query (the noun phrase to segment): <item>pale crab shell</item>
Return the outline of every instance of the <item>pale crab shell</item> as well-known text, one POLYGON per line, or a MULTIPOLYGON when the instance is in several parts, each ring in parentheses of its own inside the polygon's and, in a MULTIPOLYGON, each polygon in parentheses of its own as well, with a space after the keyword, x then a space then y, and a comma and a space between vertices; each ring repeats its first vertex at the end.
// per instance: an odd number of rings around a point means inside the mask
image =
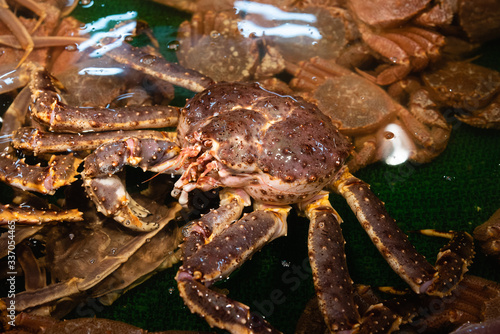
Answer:
MULTIPOLYGON (((243 83, 218 83, 192 98, 182 110, 178 128, 178 137, 183 147, 201 146, 200 156, 211 165, 212 170, 206 174, 215 186, 242 188, 258 202, 275 205, 291 204, 307 200, 316 194, 336 176, 350 152, 350 144, 328 117, 323 114, 316 106, 298 98, 280 95, 264 89, 257 84, 243 83)), ((195 187, 205 189, 204 180, 196 179, 196 186, 192 183, 184 185, 184 191, 195 187)))

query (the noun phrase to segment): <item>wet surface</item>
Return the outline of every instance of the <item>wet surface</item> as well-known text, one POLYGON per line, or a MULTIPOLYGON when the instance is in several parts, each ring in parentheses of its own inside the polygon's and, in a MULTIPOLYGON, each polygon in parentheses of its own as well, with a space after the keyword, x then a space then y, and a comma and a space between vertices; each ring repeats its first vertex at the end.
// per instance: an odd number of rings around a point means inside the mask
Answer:
MULTIPOLYGON (((488 219, 500 206, 500 145, 498 131, 473 128, 452 118, 452 134, 447 149, 433 162, 423 165, 407 162, 391 166, 381 163, 374 164, 359 171, 356 175, 371 185, 373 190, 386 204, 388 210, 405 232, 426 228, 465 230, 471 232, 475 227, 488 219)), ((216 286, 222 289, 228 289, 231 297, 248 305, 276 327, 286 333, 294 332, 295 323, 314 291, 307 256, 307 221, 292 214, 289 218, 288 236, 277 240, 257 254, 225 282, 216 286)), ((161 273, 124 295, 108 308, 91 299, 81 305, 72 313, 71 317, 92 316, 123 320, 149 330, 186 329, 211 330, 204 321, 197 316, 190 313, 178 295, 174 268, 161 273)), ((182 21, 188 19, 190 15, 147 1, 91 1, 88 5, 78 7, 73 15, 85 22, 106 22, 97 18, 140 19, 149 23, 160 42, 160 50, 167 59, 174 60, 177 45, 176 28, 182 21)), ((404 283, 392 271, 375 249, 342 198, 332 195, 332 203, 344 220, 342 227, 345 239, 348 265, 353 280, 358 283, 404 287, 404 283)), ((421 252, 432 262, 444 241, 410 233, 410 239, 421 252)), ((500 276, 495 263, 479 253, 471 269, 471 273, 500 282, 500 276)), ((493 42, 485 45, 476 63, 500 70, 497 60, 500 55, 500 48, 493 42)), ((181 91, 176 100, 181 105, 189 92, 181 91)))

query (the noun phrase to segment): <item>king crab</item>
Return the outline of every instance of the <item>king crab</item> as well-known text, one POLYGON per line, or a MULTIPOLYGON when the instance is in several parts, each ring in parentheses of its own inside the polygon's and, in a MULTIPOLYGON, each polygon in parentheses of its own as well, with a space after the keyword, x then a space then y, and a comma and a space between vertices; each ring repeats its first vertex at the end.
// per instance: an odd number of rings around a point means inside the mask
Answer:
MULTIPOLYGON (((359 315, 352 298, 352 282, 347 271, 343 249, 344 242, 340 229, 341 219, 331 205, 323 188, 329 187, 344 197, 381 253, 391 266, 410 286, 415 292, 441 296, 448 294, 459 282, 473 255, 471 237, 466 233, 453 234, 449 246, 440 253, 434 268, 414 248, 386 211, 382 203, 369 189, 367 184, 350 174, 344 163, 350 152, 350 144, 331 121, 314 106, 298 98, 280 95, 261 88, 258 84, 221 83, 210 86, 190 100, 181 112, 177 133, 177 141, 129 138, 102 145, 86 158, 82 177, 88 193, 100 211, 127 226, 150 229, 156 226, 141 221, 149 212, 131 200, 120 179, 113 175, 127 165, 137 166, 154 172, 182 174, 172 193, 183 204, 187 203, 188 194, 195 189, 207 190, 222 187, 220 207, 189 225, 184 244, 184 261, 176 277, 181 295, 191 311, 203 316, 209 324, 234 332, 277 332, 267 322, 254 316, 248 307, 208 288, 215 282, 227 276, 266 244, 287 233, 286 218, 293 204, 310 219, 309 242, 309 256, 321 309, 330 331, 355 330, 359 326, 368 326, 380 320, 372 311, 369 315, 359 315), (239 219, 244 207, 250 205, 253 198, 254 211, 239 219)), ((392 325, 401 319, 392 313, 380 326, 392 325)))

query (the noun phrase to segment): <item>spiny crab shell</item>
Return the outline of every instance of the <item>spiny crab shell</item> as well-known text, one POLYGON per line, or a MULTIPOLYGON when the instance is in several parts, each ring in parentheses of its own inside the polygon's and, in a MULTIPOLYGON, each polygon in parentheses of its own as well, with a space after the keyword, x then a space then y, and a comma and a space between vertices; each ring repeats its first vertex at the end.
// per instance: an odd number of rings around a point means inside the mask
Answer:
POLYGON ((317 194, 337 174, 351 150, 350 144, 327 117, 316 106, 298 98, 280 95, 269 91, 254 83, 219 83, 210 87, 190 100, 181 112, 178 129, 178 137, 183 148, 198 147, 198 160, 190 166, 196 167, 201 175, 193 177, 193 168, 188 168, 176 187, 184 192, 190 188, 185 182, 198 181, 193 187, 206 189, 206 183, 211 179, 213 186, 234 187, 243 188, 249 195, 261 203, 276 205, 297 203, 308 199, 317 194), (208 163, 211 170, 207 173, 208 163))

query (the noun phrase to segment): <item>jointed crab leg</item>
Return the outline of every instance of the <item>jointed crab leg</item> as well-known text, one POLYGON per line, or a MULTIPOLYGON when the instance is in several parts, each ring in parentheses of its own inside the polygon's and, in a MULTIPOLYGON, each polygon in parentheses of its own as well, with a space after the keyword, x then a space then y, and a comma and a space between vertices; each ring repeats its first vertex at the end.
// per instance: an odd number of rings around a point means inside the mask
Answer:
POLYGON ((29 151, 36 155, 46 153, 69 152, 76 152, 86 150, 94 150, 102 144, 115 140, 120 140, 131 137, 139 138, 162 139, 168 139, 175 141, 176 134, 173 132, 166 132, 151 130, 110 131, 104 132, 90 132, 77 134, 71 133, 62 133, 44 132, 34 128, 28 127, 22 127, 13 133, 11 145, 16 149, 29 151))
POLYGON ((0 0, 0 19, 9 29, 15 36, 21 46, 25 51, 25 53, 19 63, 20 66, 32 51, 34 47, 34 44, 29 31, 26 28, 19 20, 11 10, 5 0, 0 0))
POLYGON ((63 156, 53 156, 45 167, 39 165, 33 166, 27 164, 22 160, 16 160, 8 154, 2 154, 0 157, 0 180, 23 190, 35 191, 46 194, 53 194, 59 187, 70 184, 75 180, 76 170, 81 160, 71 154, 63 156))
POLYGON ((111 109, 102 107, 98 108, 85 108, 71 107, 60 101, 60 98, 55 88, 57 84, 47 71, 36 71, 33 76, 31 83, 31 88, 33 92, 34 100, 31 111, 32 117, 38 122, 47 127, 49 131, 83 132, 88 131, 105 131, 120 130, 132 127, 135 129, 148 128, 159 128, 177 125, 179 108, 168 106, 142 106, 130 108, 126 107, 117 109, 111 109))
POLYGON ((305 214, 310 220, 308 243, 309 257, 320 308, 325 317, 328 326, 331 332, 351 329, 356 324, 361 321, 353 299, 353 284, 348 272, 344 249, 345 242, 340 226, 343 221, 328 201, 328 193, 322 193, 320 198, 304 207, 305 214))
POLYGON ((345 244, 340 225, 342 221, 340 217, 330 204, 327 192, 321 192, 316 200, 300 205, 310 220, 308 243, 309 253, 309 260, 311 265, 319 306, 330 332, 334 333, 348 331, 363 333, 387 332, 391 329, 396 328, 401 322, 401 317, 397 316, 385 306, 381 304, 373 305, 361 316, 358 312, 358 307, 354 298, 355 292, 347 267, 344 249, 345 244))
POLYGON ((278 333, 268 323, 251 315, 248 307, 210 289, 206 286, 223 277, 227 277, 231 272, 264 246, 276 238, 286 234, 286 217, 290 208, 285 206, 276 208, 265 208, 252 212, 230 226, 220 234, 216 236, 184 261, 176 277, 181 295, 191 311, 203 315, 210 325, 229 330, 233 333, 278 333))
POLYGON ((240 217, 244 207, 250 205, 250 199, 246 193, 233 190, 228 191, 222 190, 220 194, 220 207, 216 210, 212 210, 208 213, 202 216, 199 220, 191 222, 184 233, 186 237, 186 239, 183 245, 184 255, 185 258, 190 257, 206 243, 213 238, 218 235, 232 223, 240 217))
POLYGON ((127 227, 141 231, 150 231, 159 227, 156 222, 146 222, 143 218, 150 214, 147 210, 133 201, 126 191, 125 187, 119 177, 113 174, 123 169, 124 165, 130 165, 153 171, 169 171, 174 172, 176 168, 180 168, 178 156, 180 149, 178 145, 167 139, 162 140, 129 138, 107 145, 103 145, 85 159, 84 168, 82 175, 84 186, 96 205, 98 210, 108 216, 113 216, 115 220, 127 227))
POLYGON ((151 76, 171 83, 178 86, 188 89, 195 92, 201 92, 214 82, 208 77, 202 75, 198 72, 190 69, 185 68, 176 63, 170 63, 160 56, 152 55, 143 49, 135 48, 125 43, 121 46, 123 47, 112 49, 105 54, 119 63, 126 64, 132 68, 151 76))
POLYGON ((462 278, 473 257, 473 250, 472 238, 466 233, 455 233, 448 246, 440 252, 436 265, 437 270, 427 262, 424 256, 418 253, 407 237, 399 228, 393 218, 389 216, 381 200, 376 197, 365 182, 355 177, 346 169, 342 175, 332 185, 333 190, 342 195, 356 215, 360 223, 372 240, 379 251, 396 273, 407 282, 410 287, 417 293, 425 293, 431 295, 443 296, 449 294, 451 290, 455 288, 462 278), (465 257, 460 261, 456 261, 457 254, 465 257))

